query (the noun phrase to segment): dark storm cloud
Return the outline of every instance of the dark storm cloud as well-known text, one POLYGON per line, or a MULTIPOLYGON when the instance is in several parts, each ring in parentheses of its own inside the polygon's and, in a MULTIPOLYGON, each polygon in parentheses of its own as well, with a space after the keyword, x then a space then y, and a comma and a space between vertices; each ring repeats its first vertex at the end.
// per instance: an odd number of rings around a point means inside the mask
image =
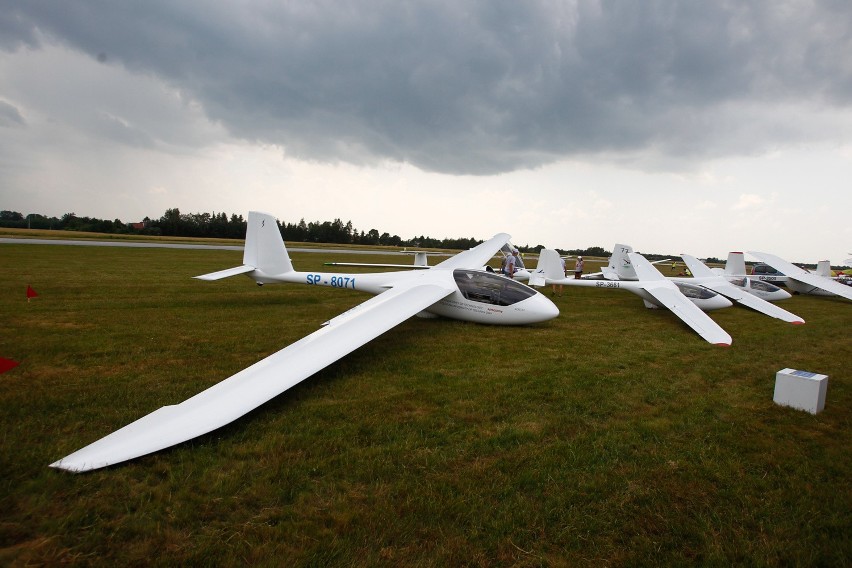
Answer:
POLYGON ((792 118, 754 110, 797 107, 848 108, 852 99, 852 9, 845 0, 817 2, 531 2, 405 2, 393 1, 251 3, 163 2, 128 3, 67 0, 61 3, 34 1, 7 5, 0 16, 0 47, 9 50, 44 42, 59 42, 80 50, 107 65, 121 65, 134 72, 155 75, 202 104, 208 116, 241 138, 282 145, 290 155, 308 159, 370 163, 388 159, 407 161, 423 169, 452 173, 491 173, 535 166, 575 155, 653 151, 667 157, 696 159, 762 149, 815 136, 792 118))

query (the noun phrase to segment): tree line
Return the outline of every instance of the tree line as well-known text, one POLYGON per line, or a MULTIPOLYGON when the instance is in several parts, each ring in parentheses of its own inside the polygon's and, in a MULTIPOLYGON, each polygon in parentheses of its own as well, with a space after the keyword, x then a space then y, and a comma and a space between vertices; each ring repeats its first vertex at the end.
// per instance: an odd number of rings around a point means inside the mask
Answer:
MULTIPOLYGON (((142 221, 125 223, 119 219, 107 220, 67 213, 60 218, 33 213, 25 215, 19 212, 4 210, 0 211, 0 227, 61 230, 115 234, 136 234, 156 236, 244 239, 248 222, 242 215, 221 213, 181 213, 178 208, 170 208, 159 219, 152 219, 146 216, 142 221)), ((331 221, 307 221, 303 218, 296 222, 277 223, 284 241, 341 244, 380 245, 404 247, 439 248, 461 250, 472 248, 484 241, 472 238, 447 238, 439 239, 423 235, 407 239, 374 229, 357 230, 350 221, 343 222, 339 217, 331 221)), ((610 251, 598 246, 583 249, 557 250, 562 254, 580 255, 594 257, 609 257, 610 251)), ((542 249, 542 245, 518 245, 520 252, 536 252, 542 249)), ((652 259, 663 255, 645 255, 652 259)))
MULTIPOLYGON (((220 213, 181 213, 178 208, 170 208, 157 220, 146 217, 139 223, 124 223, 119 219, 107 220, 67 213, 60 218, 33 213, 26 216, 19 212, 6 210, 0 211, 0 227, 61 230, 115 234, 140 234, 144 235, 244 239, 248 221, 241 215, 220 213)), ((350 221, 343 222, 339 217, 331 221, 307 221, 303 218, 296 222, 277 223, 285 241, 298 242, 429 247, 455 249, 468 249, 483 241, 472 238, 449 238, 439 239, 421 235, 408 240, 376 229, 357 230, 350 221)))

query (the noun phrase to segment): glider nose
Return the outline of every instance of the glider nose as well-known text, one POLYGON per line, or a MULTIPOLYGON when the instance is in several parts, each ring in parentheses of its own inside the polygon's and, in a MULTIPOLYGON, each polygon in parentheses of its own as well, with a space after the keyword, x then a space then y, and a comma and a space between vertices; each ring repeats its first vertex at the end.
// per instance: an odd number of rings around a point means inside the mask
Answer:
POLYGON ((701 306, 703 310, 707 311, 725 308, 732 306, 733 304, 729 299, 725 297, 720 294, 717 294, 712 297, 703 301, 704 305, 701 306))
POLYGON ((785 290, 779 288, 771 293, 767 300, 772 301, 777 301, 791 298, 793 296, 785 290))
POLYGON ((535 323, 549 320, 559 316, 559 311, 556 305, 549 299, 541 293, 538 293, 528 300, 532 301, 528 312, 536 318, 532 320, 535 323))

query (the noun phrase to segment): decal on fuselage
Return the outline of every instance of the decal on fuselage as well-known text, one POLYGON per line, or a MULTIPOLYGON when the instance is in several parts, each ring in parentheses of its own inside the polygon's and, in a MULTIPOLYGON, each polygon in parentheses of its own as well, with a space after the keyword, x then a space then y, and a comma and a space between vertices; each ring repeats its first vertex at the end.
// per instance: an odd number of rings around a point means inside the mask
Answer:
POLYGON ((357 280, 353 277, 335 275, 325 279, 322 274, 316 274, 310 273, 306 275, 306 283, 310 285, 319 285, 328 286, 336 288, 341 288, 356 289, 355 282, 357 280))

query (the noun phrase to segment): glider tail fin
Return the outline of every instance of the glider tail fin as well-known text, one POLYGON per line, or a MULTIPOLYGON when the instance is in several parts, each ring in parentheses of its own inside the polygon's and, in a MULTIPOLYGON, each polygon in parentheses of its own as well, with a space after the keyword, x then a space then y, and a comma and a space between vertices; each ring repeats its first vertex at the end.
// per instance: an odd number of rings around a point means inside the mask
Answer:
POLYGON ((747 274, 745 264, 743 252, 729 252, 728 258, 725 267, 724 274, 729 275, 742 276, 747 274))
POLYGON ((829 278, 833 275, 831 275, 830 260, 823 260, 818 262, 816 269, 813 272, 818 275, 829 278))
POLYGON ((293 271, 293 267, 287 251, 276 220, 272 215, 254 211, 249 211, 248 223, 243 260, 243 264, 251 267, 267 275, 275 275, 293 271))
POLYGON ((556 250, 548 249, 541 250, 536 268, 536 272, 541 273, 547 280, 563 280, 565 277, 565 272, 559 254, 556 250))
POLYGON ((604 277, 610 280, 637 280, 637 275, 628 255, 634 251, 631 246, 618 243, 614 245, 612 256, 611 254, 607 267, 603 268, 604 277))
POLYGON ((268 214, 253 211, 249 213, 242 266, 194 277, 201 280, 211 281, 241 274, 247 274, 257 282, 263 283, 263 276, 274 276, 293 271, 293 267, 281 235, 276 219, 268 214))

